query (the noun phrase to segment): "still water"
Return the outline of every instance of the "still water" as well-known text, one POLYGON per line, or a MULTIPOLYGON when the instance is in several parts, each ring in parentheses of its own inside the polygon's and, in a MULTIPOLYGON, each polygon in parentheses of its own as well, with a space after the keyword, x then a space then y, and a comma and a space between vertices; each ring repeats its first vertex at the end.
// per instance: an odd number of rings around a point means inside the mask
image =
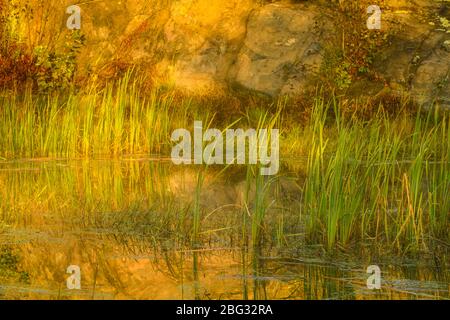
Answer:
POLYGON ((131 157, 119 160, 70 160, 46 159, 0 162, 0 299, 450 299, 450 271, 447 264, 438 263, 426 256, 409 259, 349 250, 329 256, 320 245, 306 245, 299 209, 300 192, 297 181, 301 178, 302 165, 291 166, 280 178, 265 189, 265 225, 261 227, 264 238, 259 246, 250 246, 252 234, 243 225, 251 219, 257 193, 246 178, 246 168, 191 168, 174 166, 167 160, 131 157), (381 290, 368 290, 366 269, 370 265, 378 265, 381 270, 381 290), (67 286, 67 268, 72 265, 79 266, 81 273, 81 290, 69 290, 67 286))

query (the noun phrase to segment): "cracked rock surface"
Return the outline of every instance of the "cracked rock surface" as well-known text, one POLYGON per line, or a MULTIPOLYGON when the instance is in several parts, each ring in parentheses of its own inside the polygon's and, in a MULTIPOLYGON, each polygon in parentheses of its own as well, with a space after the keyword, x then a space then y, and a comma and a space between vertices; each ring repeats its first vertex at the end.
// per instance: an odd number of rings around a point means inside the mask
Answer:
MULTIPOLYGON (((157 5, 148 5, 154 1, 135 0, 93 4, 89 10, 85 9, 85 31, 89 40, 86 52, 102 50, 105 60, 125 51, 122 43, 126 43, 129 61, 140 63, 156 60, 156 72, 174 82, 177 86, 191 90, 206 88, 234 86, 263 93, 272 96, 283 94, 302 94, 319 82, 317 75, 324 58, 324 47, 336 30, 333 12, 328 11, 316 1, 283 1, 267 2, 248 0, 200 0, 156 1, 157 5)), ((389 8, 383 11, 383 28, 396 28, 396 32, 373 63, 375 69, 385 80, 392 92, 406 92, 421 103, 440 102, 442 106, 450 107, 449 84, 450 51, 449 0, 396 1, 386 1, 389 8)), ((359 87, 362 95, 370 91, 362 82, 359 87)), ((85 54, 87 66, 91 56, 85 54)))

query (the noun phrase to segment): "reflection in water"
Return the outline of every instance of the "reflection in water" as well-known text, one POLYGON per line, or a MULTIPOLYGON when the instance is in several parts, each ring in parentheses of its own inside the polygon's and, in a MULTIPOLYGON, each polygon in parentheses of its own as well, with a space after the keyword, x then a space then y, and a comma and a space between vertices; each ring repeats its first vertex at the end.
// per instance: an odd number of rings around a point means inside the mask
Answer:
POLYGON ((248 182, 248 168, 239 168, 225 175, 213 168, 202 173, 203 187, 197 200, 202 205, 196 210, 196 196, 199 176, 195 169, 172 166, 169 162, 153 162, 137 159, 118 161, 29 161, 0 164, 0 298, 12 299, 362 299, 449 298, 449 271, 445 264, 411 261, 397 261, 372 257, 368 254, 325 256, 320 247, 307 246, 303 241, 303 228, 298 216, 298 190, 294 180, 284 177, 267 187, 264 202, 264 226, 252 225, 251 216, 261 205, 258 189, 248 182), (382 271, 382 290, 368 290, 366 268, 376 260, 382 271), (82 290, 72 291, 66 288, 67 270, 68 265, 80 265, 82 290), (252 245, 253 234, 264 234, 261 247, 252 245), (192 212, 200 210, 198 231, 192 212))

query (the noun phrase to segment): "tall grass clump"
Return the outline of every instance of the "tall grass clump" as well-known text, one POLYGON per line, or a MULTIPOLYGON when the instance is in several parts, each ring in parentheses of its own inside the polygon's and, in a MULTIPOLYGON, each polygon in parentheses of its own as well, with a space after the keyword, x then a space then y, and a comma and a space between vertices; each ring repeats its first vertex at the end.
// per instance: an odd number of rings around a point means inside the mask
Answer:
MULTIPOLYGON (((177 128, 191 128, 194 120, 201 120, 209 126, 214 124, 226 129, 231 127, 281 130, 281 141, 282 158, 305 154, 306 164, 302 162, 298 182, 302 193, 296 195, 302 212, 298 217, 267 217, 272 205, 267 196, 270 186, 278 177, 262 177, 257 165, 247 165, 243 205, 239 213, 239 227, 234 226, 231 219, 208 229, 204 223, 219 215, 220 210, 216 208, 205 215, 205 207, 202 201, 205 187, 205 168, 200 166, 191 206, 178 217, 180 234, 195 246, 202 244, 204 239, 225 230, 239 230, 243 246, 261 247, 276 228, 276 236, 280 243, 286 241, 283 233, 287 230, 301 230, 309 243, 322 244, 329 250, 341 247, 370 244, 402 251, 429 250, 436 241, 449 242, 450 190, 450 122, 448 114, 436 108, 410 113, 401 104, 397 115, 388 114, 382 106, 369 118, 360 118, 345 111, 345 103, 336 97, 326 98, 320 91, 316 94, 308 124, 299 124, 284 118, 287 100, 280 99, 276 105, 250 105, 237 121, 234 114, 222 121, 217 121, 226 111, 211 108, 211 101, 183 95, 176 91, 159 87, 145 88, 142 84, 145 80, 129 71, 122 79, 108 83, 104 86, 92 83, 83 88, 36 95, 29 89, 20 93, 12 91, 2 92, 0 98, 0 160, 43 157, 88 159, 93 158, 119 158, 129 155, 169 155, 172 146, 171 133, 177 128), (298 228, 292 225, 294 220, 305 225, 298 228), (269 218, 276 226, 268 225, 269 218)), ((113 184, 115 193, 120 195, 124 187, 118 182, 113 184)), ((118 207, 125 197, 116 196, 110 201, 118 207)), ((162 204, 168 200, 163 191, 157 189, 162 204)), ((9 211, 6 206, 2 208, 2 215, 9 211)), ((149 189, 156 187, 149 182, 149 189)))
POLYGON ((0 141, 1 156, 5 158, 36 157, 73 157, 100 156, 116 156, 124 154, 143 154, 158 153, 168 149, 170 142, 170 135, 173 129, 186 126, 190 117, 191 102, 188 98, 176 101, 175 92, 162 92, 159 88, 143 94, 139 85, 139 79, 132 80, 130 72, 124 78, 100 88, 92 84, 78 92, 72 91, 66 94, 61 92, 45 95, 33 95, 30 89, 23 94, 4 94, 0 99, 2 106, 0 110, 0 133, 3 137, 0 141))
POLYGON ((329 250, 337 245, 344 246, 357 243, 383 244, 395 247, 399 250, 417 250, 426 249, 433 239, 448 238, 444 230, 448 230, 450 213, 448 195, 450 179, 448 115, 432 109, 414 114, 403 114, 396 119, 389 118, 382 110, 369 120, 346 119, 339 114, 339 103, 333 98, 329 103, 319 98, 314 105, 310 126, 313 138, 309 152, 304 192, 302 212, 305 216, 309 241, 325 244, 329 250), (334 114, 335 124, 331 124, 330 114, 334 114), (335 130, 324 129, 331 126, 335 130))

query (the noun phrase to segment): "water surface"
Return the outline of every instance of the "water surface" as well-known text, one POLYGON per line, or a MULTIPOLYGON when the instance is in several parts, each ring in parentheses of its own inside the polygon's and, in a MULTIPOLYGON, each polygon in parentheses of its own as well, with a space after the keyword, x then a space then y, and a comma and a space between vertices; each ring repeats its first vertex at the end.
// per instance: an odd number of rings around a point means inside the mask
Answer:
POLYGON ((0 298, 5 299, 449 299, 449 266, 428 256, 414 258, 387 257, 360 252, 344 252, 330 256, 319 246, 307 245, 304 241, 304 230, 299 212, 301 170, 285 173, 267 188, 264 239, 258 247, 249 245, 251 233, 242 229, 243 221, 249 221, 254 209, 255 187, 246 183, 246 168, 231 168, 223 173, 221 168, 178 167, 165 160, 132 157, 119 160, 68 160, 46 159, 0 162, 0 298), (374 263, 382 269, 382 290, 368 290, 366 268, 374 263), (81 290, 68 290, 66 268, 77 264, 81 270, 81 290), (200 226, 197 236, 193 236, 196 194, 200 209, 200 226), (198 170, 202 170, 203 184, 200 192, 198 170))

